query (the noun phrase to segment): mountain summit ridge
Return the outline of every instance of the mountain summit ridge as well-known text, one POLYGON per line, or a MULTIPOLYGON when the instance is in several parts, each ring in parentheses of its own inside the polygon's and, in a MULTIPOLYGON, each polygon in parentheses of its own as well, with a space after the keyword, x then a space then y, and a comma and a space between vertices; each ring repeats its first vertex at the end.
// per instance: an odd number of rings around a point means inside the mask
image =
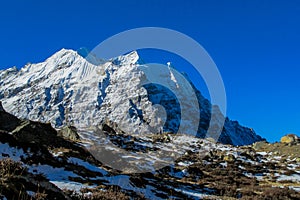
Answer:
MULTIPOLYGON (((80 131, 92 130, 104 121, 111 121, 118 124, 126 132, 135 134, 141 132, 175 132, 181 125, 179 120, 181 115, 176 98, 172 98, 172 92, 164 90, 162 86, 150 84, 142 85, 148 81, 146 71, 151 71, 149 67, 138 63, 139 56, 136 51, 106 61, 102 60, 96 65, 84 58, 78 53, 72 50, 62 49, 43 62, 35 64, 28 64, 19 70, 12 68, 0 71, 0 98, 6 110, 20 118, 27 118, 34 121, 49 122, 57 128, 68 125, 75 126, 80 131), (162 108, 156 105, 163 105, 167 113, 161 113, 162 108)), ((236 145, 246 145, 263 139, 252 130, 226 118, 222 133, 219 138, 220 142, 236 145)), ((197 101, 190 105, 184 89, 178 93, 185 101, 184 105, 190 116, 196 115, 200 111, 200 121, 197 136, 204 137, 210 122, 212 108, 218 110, 218 106, 213 106, 201 95, 200 91, 196 90, 197 101)), ((167 67, 158 76, 164 78, 171 88, 178 88, 183 81, 181 77, 173 73, 172 69, 167 67)), ((182 124, 188 132, 192 122, 186 121, 182 124)), ((218 111, 219 115, 222 116, 222 112, 218 111)))

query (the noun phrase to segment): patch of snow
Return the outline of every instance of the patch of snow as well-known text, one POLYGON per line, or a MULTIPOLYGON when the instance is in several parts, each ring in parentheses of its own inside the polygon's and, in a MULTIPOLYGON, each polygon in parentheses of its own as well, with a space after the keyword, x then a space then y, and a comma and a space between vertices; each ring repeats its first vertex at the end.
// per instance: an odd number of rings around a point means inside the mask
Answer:
POLYGON ((227 168, 227 162, 223 162, 219 164, 225 168, 227 168))
POLYGON ((13 147, 9 146, 9 144, 5 143, 0 143, 0 159, 6 158, 10 158, 15 161, 21 161, 21 157, 26 158, 27 156, 23 150, 24 149, 20 149, 13 147))
POLYGON ((29 196, 34 197, 36 194, 36 192, 30 191, 26 191, 26 192, 29 196))
POLYGON ((80 159, 74 157, 70 157, 69 159, 68 157, 68 162, 74 164, 82 166, 91 171, 98 172, 99 172, 104 175, 108 174, 107 173, 107 172, 99 167, 98 167, 87 162, 80 159))
POLYGON ((194 163, 190 161, 185 161, 183 162, 181 161, 177 163, 180 167, 181 166, 187 167, 191 165, 192 164, 194 163))
POLYGON ((293 186, 289 186, 289 188, 295 190, 296 192, 300 192, 300 187, 293 186))
POLYGON ((242 158, 244 157, 238 157, 237 155, 238 159, 236 159, 245 163, 250 163, 252 165, 258 165, 258 162, 250 160, 251 159, 242 158))
POLYGON ((254 176, 257 180, 262 181, 264 179, 264 175, 262 174, 257 174, 254 176))
POLYGON ((268 153, 266 152, 255 152, 258 154, 264 156, 268 155, 268 153))
POLYGON ((50 152, 54 157, 59 157, 57 156, 63 155, 63 152, 50 152))
POLYGON ((8 199, 4 196, 0 194, 0 199, 2 200, 6 200, 8 199))
POLYGON ((300 182, 300 175, 298 174, 294 174, 289 176, 285 175, 280 175, 277 177, 277 181, 289 181, 296 182, 300 182))
POLYGON ((79 177, 78 175, 73 172, 69 171, 68 171, 64 168, 55 168, 49 165, 31 165, 33 166, 28 166, 28 171, 34 174, 42 174, 46 176, 46 178, 47 178, 52 181, 68 181, 69 179, 69 177, 79 177))
POLYGON ((64 181, 60 180, 62 181, 51 180, 50 182, 52 183, 62 190, 66 189, 69 190, 75 191, 79 193, 81 189, 86 188, 92 188, 95 186, 90 186, 82 184, 77 182, 69 181, 64 181))
POLYGON ((288 164, 287 168, 290 170, 294 170, 300 165, 294 164, 288 164))
POLYGON ((247 169, 246 168, 240 165, 238 167, 243 170, 247 169))
POLYGON ((252 173, 244 172, 243 174, 248 177, 251 178, 255 178, 260 181, 262 181, 264 178, 264 174, 257 174, 253 175, 252 173))
POLYGON ((276 160, 281 160, 282 156, 274 156, 273 158, 276 160))
MULTIPOLYGON (((108 177, 103 178, 108 181, 110 185, 117 185, 123 188, 123 189, 130 190, 134 191, 138 193, 144 194, 145 198, 152 199, 159 199, 156 195, 157 189, 150 185, 146 185, 145 188, 139 188, 131 184, 129 177, 130 179, 130 177, 126 175, 116 175, 118 176, 108 177)), ((150 179, 149 181, 151 181, 150 179)))
POLYGON ((181 192, 182 193, 190 196, 196 198, 202 199, 211 196, 206 194, 200 193, 198 193, 194 192, 181 189, 174 189, 178 192, 181 192))

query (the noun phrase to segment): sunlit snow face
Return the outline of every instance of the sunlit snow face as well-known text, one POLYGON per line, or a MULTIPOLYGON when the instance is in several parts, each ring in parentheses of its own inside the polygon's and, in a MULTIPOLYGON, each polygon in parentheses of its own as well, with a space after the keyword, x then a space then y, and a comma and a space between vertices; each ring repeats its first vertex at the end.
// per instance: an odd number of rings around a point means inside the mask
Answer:
MULTIPOLYGON (((204 49, 192 39, 181 33, 167 29, 154 27, 129 30, 116 35, 106 40, 89 53, 82 49, 77 52, 70 50, 63 49, 53 55, 44 62, 36 64, 29 64, 18 72, 12 69, 8 76, 7 71, 0 73, 3 81, 1 88, 0 97, 5 109, 19 117, 42 122, 49 122, 58 129, 64 126, 75 126, 88 148, 100 162, 119 170, 137 172, 151 171, 170 164, 189 149, 196 135, 211 137, 217 141, 223 127, 226 108, 225 93, 222 80, 215 65, 204 49), (140 62, 138 53, 131 50, 149 48, 167 51, 178 55, 193 65, 206 82, 213 104, 218 104, 220 109, 213 106, 199 93, 195 94, 194 87, 188 78, 175 70, 171 62, 160 64, 140 62), (198 111, 201 110, 201 119, 198 111)), ((236 142, 242 137, 235 137, 236 142)))
MULTIPOLYGON (((169 61, 167 65, 157 64, 138 64, 138 56, 136 52, 121 56, 116 59, 112 60, 112 64, 120 67, 110 75, 109 80, 111 84, 105 88, 105 98, 101 103, 100 110, 107 115, 104 120, 106 124, 96 131, 96 139, 89 149, 98 160, 112 168, 127 172, 140 172, 151 171, 170 164, 188 150, 190 144, 182 140, 188 141, 197 135, 200 119, 199 101, 189 81, 182 75, 172 68, 169 61), (117 131, 112 134, 105 130, 107 123, 117 131), (152 141, 160 133, 159 143, 152 141), (173 134, 162 134, 169 131, 173 134), (186 134, 183 138, 182 134, 186 134)), ((140 28, 123 32, 109 38, 97 46, 86 58, 93 64, 96 56, 110 58, 136 49, 153 48, 174 52, 187 60, 196 67, 207 84, 213 103, 220 105, 224 115, 226 111, 226 99, 223 83, 217 68, 205 50, 195 41, 183 34, 172 30, 160 28, 140 28)), ((206 137, 212 137, 217 141, 222 130, 225 118, 217 108, 216 113, 212 113, 212 121, 209 125, 206 137)))

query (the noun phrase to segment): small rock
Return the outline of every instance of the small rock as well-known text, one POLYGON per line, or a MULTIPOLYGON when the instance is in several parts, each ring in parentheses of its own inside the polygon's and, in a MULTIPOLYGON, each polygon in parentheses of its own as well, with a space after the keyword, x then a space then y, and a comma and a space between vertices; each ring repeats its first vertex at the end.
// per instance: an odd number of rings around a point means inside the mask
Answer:
POLYGON ((225 155, 223 160, 229 162, 234 162, 235 161, 235 157, 231 154, 227 154, 229 155, 225 155))
POLYGON ((216 140, 214 138, 210 137, 206 138, 206 140, 212 143, 216 143, 216 140))
POLYGON ((262 149, 267 143, 266 141, 259 141, 261 142, 257 142, 253 144, 253 148, 256 150, 262 149))

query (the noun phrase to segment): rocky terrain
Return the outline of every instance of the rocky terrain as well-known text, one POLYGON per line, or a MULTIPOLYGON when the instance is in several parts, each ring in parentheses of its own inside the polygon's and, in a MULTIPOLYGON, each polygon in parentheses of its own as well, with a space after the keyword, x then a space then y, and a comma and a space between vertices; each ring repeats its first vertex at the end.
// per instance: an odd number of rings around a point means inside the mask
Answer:
MULTIPOLYGON (((272 144, 265 142, 260 142, 245 146, 235 146, 216 143, 211 139, 202 139, 187 135, 178 135, 176 139, 181 138, 181 148, 187 149, 186 153, 172 164, 150 172, 140 173, 124 173, 106 166, 93 157, 85 148, 84 141, 76 132, 75 127, 65 127, 59 132, 50 125, 28 120, 21 120, 8 113, 1 106, 0 113, 0 199, 300 199, 300 145, 299 138, 293 134, 283 137, 281 142, 272 144)), ((144 149, 140 141, 133 140, 126 142, 126 135, 115 130, 111 124, 104 124, 102 130, 115 145, 131 151, 158 151, 154 148, 144 149)), ((158 135, 148 141, 158 148, 163 144, 176 137, 172 133, 158 135)))

